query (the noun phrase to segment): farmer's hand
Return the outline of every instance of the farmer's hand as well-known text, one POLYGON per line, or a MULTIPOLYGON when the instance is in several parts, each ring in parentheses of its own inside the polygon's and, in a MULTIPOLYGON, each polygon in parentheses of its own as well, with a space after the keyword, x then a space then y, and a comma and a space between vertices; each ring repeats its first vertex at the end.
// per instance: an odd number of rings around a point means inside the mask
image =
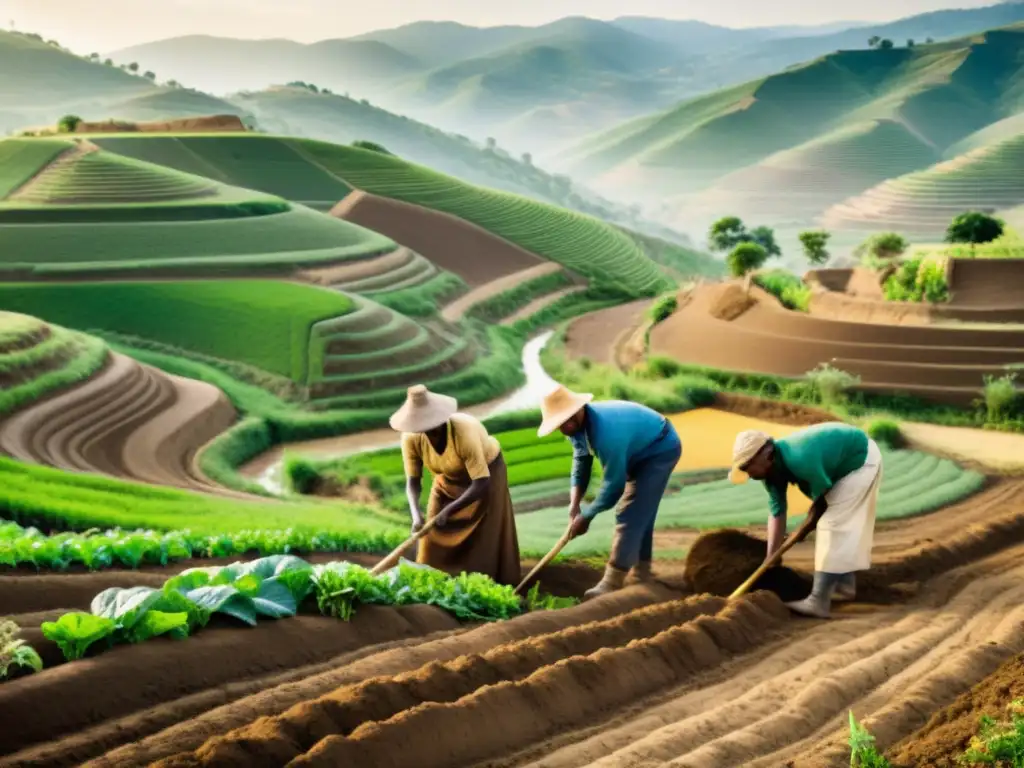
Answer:
POLYGON ((571 529, 571 538, 575 538, 584 535, 588 532, 590 524, 590 520, 580 513, 573 517, 570 525, 571 529))
POLYGON ((425 524, 422 514, 414 513, 412 520, 411 529, 411 533, 414 534, 421 530, 425 524))
POLYGON ((435 523, 436 527, 443 528, 447 525, 450 515, 450 510, 446 507, 437 514, 435 518, 435 523))
POLYGON ((569 511, 569 516, 570 520, 571 520, 582 514, 581 513, 581 506, 577 503, 575 504, 570 504, 569 511))

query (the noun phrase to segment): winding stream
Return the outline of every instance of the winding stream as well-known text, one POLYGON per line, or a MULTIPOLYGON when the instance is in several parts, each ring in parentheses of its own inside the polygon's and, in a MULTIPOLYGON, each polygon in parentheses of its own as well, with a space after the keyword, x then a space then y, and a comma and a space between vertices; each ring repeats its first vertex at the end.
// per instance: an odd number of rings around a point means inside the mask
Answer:
MULTIPOLYGON (((367 450, 399 446, 398 433, 385 428, 355 434, 323 439, 284 444, 275 447, 241 469, 243 474, 256 480, 264 488, 274 494, 283 493, 282 472, 285 451, 324 459, 335 458, 367 450)), ((483 419, 504 413, 537 408, 542 397, 557 384, 544 370, 540 359, 542 351, 552 336, 553 331, 548 331, 525 343, 522 354, 522 366, 527 380, 522 386, 511 393, 500 398, 463 409, 467 413, 483 419)))

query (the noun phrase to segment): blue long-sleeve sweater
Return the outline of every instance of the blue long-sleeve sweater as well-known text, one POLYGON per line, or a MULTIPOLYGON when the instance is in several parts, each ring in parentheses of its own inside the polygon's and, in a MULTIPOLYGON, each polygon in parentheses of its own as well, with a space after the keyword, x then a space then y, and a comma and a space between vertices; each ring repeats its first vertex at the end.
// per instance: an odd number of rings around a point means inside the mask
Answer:
POLYGON ((604 475, 602 485, 593 503, 581 512, 588 519, 614 506, 624 491, 630 465, 651 455, 660 447, 657 443, 668 423, 666 418, 652 409, 632 402, 613 400, 585 405, 586 417, 584 428, 570 438, 573 447, 572 484, 585 492, 590 483, 594 454, 600 460, 604 475))

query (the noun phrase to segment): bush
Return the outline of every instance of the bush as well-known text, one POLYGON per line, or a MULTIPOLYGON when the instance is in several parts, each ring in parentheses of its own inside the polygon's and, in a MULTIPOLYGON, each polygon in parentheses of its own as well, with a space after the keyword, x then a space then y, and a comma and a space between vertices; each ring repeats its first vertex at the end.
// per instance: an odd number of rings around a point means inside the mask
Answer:
POLYGON ((762 245, 752 242, 741 242, 729 254, 726 259, 727 266, 731 275, 735 277, 741 277, 752 271, 761 267, 768 258, 768 252, 762 245))
POLYGON ((812 290, 797 275, 781 270, 776 270, 755 276, 754 281, 760 287, 778 298, 783 305, 789 309, 804 312, 808 312, 812 290))
POLYGON ((845 402, 848 390, 860 383, 860 378, 835 368, 825 362, 806 374, 807 378, 813 387, 821 404, 827 407, 838 405, 845 402))
POLYGON ((676 295, 673 293, 662 296, 655 301, 648 311, 648 316, 651 321, 656 324, 662 322, 672 315, 678 309, 678 300, 676 295))
POLYGON ((944 265, 940 262, 915 257, 902 263, 893 274, 886 279, 883 289, 886 300, 892 301, 941 303, 949 300, 949 292, 944 265))
POLYGON ((984 380, 983 398, 986 414, 986 423, 991 424, 998 424, 1016 415, 1017 411, 1021 410, 1021 403, 1024 397, 1018 390, 1016 386, 1016 373, 1010 373, 1000 377, 986 376, 984 380))
POLYGON ((313 492, 319 482, 319 467, 312 462, 299 456, 287 455, 284 460, 283 471, 289 490, 299 494, 308 494, 313 492))
POLYGON ((74 133, 83 121, 83 119, 76 115, 71 114, 61 117, 57 124, 58 133, 74 133))
POLYGON ((890 449, 899 449, 905 446, 906 442, 898 424, 894 421, 885 419, 875 419, 868 424, 865 430, 869 437, 877 443, 890 449))
POLYGON ((378 143, 364 140, 359 140, 352 142, 352 146, 357 148, 364 149, 388 155, 394 156, 394 154, 378 143))

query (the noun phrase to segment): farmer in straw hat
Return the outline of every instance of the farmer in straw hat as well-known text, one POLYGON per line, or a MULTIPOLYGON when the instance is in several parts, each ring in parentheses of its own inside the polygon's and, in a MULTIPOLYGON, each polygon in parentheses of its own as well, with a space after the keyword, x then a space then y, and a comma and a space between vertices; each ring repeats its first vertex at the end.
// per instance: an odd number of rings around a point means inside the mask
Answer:
POLYGON ((406 403, 389 419, 392 428, 402 433, 401 449, 407 481, 406 491, 412 517, 412 530, 417 531, 425 524, 420 505, 422 471, 425 464, 433 476, 427 511, 428 517, 436 520, 435 526, 419 543, 417 561, 450 573, 475 572, 486 574, 501 584, 516 585, 521 577, 519 551, 505 463, 498 442, 475 417, 457 412, 457 401, 453 398, 428 391, 426 387, 419 385, 409 388, 406 403))
POLYGON ((882 456, 876 443, 861 429, 837 421, 804 428, 776 441, 760 431, 742 431, 735 440, 730 478, 735 483, 742 483, 749 477, 764 482, 769 495, 770 509, 767 556, 771 557, 782 544, 786 529, 788 485, 795 484, 813 503, 808 513, 808 524, 801 538, 817 527, 813 589, 808 598, 787 605, 795 612, 821 618, 829 618, 831 599, 852 600, 856 595, 855 573, 870 567, 878 493, 882 478, 882 456))
POLYGON ((594 395, 574 393, 560 385, 542 400, 542 423, 537 434, 543 437, 558 429, 569 438, 573 447, 570 514, 573 538, 584 535, 594 517, 622 500, 616 515, 616 528, 610 557, 602 580, 584 594, 587 599, 621 588, 629 571, 641 581, 650 581, 654 526, 659 504, 681 454, 681 442, 673 426, 665 417, 644 406, 624 401, 591 402, 594 395), (590 481, 594 454, 600 459, 604 475, 603 483, 593 503, 583 510, 581 504, 590 481))

